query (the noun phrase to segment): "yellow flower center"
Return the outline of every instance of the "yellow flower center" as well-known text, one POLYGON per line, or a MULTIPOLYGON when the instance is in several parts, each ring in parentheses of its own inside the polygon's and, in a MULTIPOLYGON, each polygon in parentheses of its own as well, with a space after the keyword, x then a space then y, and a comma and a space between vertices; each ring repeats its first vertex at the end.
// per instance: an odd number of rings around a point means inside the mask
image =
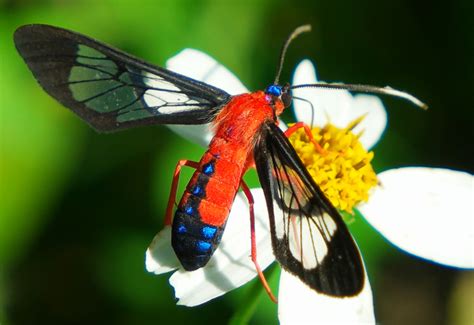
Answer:
POLYGON ((360 135, 355 135, 351 130, 364 118, 362 117, 352 122, 345 129, 340 129, 331 124, 327 124, 324 128, 313 127, 312 132, 314 138, 324 150, 322 154, 316 150, 315 146, 309 140, 302 127, 288 138, 316 183, 336 208, 351 213, 354 206, 363 201, 368 201, 369 190, 377 184, 377 177, 371 165, 374 153, 366 151, 359 140, 360 135))

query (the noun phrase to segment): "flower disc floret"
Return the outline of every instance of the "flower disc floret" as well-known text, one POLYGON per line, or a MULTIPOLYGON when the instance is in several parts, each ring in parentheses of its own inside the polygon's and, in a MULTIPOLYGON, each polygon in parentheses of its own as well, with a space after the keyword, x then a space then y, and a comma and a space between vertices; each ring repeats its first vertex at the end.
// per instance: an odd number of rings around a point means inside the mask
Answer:
POLYGON ((366 202, 369 197, 369 192, 377 183, 377 177, 371 165, 374 154, 373 152, 367 152, 359 140, 359 135, 355 135, 351 130, 362 120, 362 117, 350 123, 346 128, 341 129, 329 123, 323 128, 315 127, 311 129, 314 138, 324 150, 322 153, 318 151, 302 129, 294 133, 289 139, 310 174, 326 196, 336 208, 351 213, 354 206, 361 202, 366 202))

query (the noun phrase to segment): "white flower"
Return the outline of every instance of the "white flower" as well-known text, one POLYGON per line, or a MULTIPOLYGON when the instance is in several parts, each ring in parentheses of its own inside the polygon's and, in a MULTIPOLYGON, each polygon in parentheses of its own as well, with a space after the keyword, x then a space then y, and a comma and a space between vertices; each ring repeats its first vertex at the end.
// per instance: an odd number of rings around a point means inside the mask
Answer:
MULTIPOLYGON (((473 176, 468 173, 440 168, 414 167, 406 167, 384 171, 377 175, 381 185, 371 194, 368 202, 360 205, 357 208, 371 225, 393 244, 413 255, 442 264, 462 268, 474 268, 474 218, 472 201, 474 193, 473 176)), ((314 120, 311 122, 311 108, 302 101, 294 101, 296 120, 317 126, 324 126, 329 121, 336 126, 343 128, 351 121, 365 114, 364 118, 353 131, 356 133, 363 130, 360 140, 367 150, 373 147, 381 137, 387 122, 386 112, 379 98, 371 95, 352 95, 346 91, 331 91, 319 89, 308 89, 300 88, 294 90, 294 96, 305 98, 313 103, 315 110, 314 120)), ((310 61, 306 60, 299 64, 295 72, 294 84, 316 83, 317 79, 315 69, 310 61)))
MULTIPOLYGON (((473 180, 470 174, 448 170, 411 167, 386 171, 378 175, 381 184, 371 196, 368 202, 357 207, 371 224, 392 243, 413 254, 436 262, 459 267, 474 267, 472 209, 472 194, 473 180)), ((194 307, 244 284, 256 276, 255 268, 250 258, 250 226, 247 200, 240 192, 236 197, 221 244, 208 264, 199 270, 188 272, 182 269, 171 247, 171 229, 167 226, 156 236, 146 253, 146 266, 148 271, 159 274, 178 269, 169 279, 180 304, 194 307)), ((290 274, 282 270, 279 291, 279 318, 281 323, 332 323, 375 323, 371 289, 368 281, 362 293, 354 298, 337 299, 318 294, 290 274)), ((387 122, 386 112, 378 97, 365 95, 353 96, 346 91, 333 91, 301 88, 294 91, 294 95, 313 102, 315 115, 311 122, 311 109, 307 103, 295 100, 294 104, 297 120, 323 126, 329 121, 339 127, 344 127, 356 118, 366 114, 364 119, 353 132, 364 131, 360 139, 365 148, 370 148, 380 139, 387 122)), ((167 62, 167 68, 218 87, 233 95, 248 91, 233 74, 204 53, 187 48, 167 62)), ((252 189, 255 201, 256 231, 259 263, 263 270, 274 261, 271 245, 265 200, 261 189, 252 189)), ((208 125, 200 126, 170 126, 174 131, 191 140, 205 146, 212 137, 208 125)), ((295 71, 294 84, 314 83, 316 79, 314 68, 309 61, 303 61, 295 71)))

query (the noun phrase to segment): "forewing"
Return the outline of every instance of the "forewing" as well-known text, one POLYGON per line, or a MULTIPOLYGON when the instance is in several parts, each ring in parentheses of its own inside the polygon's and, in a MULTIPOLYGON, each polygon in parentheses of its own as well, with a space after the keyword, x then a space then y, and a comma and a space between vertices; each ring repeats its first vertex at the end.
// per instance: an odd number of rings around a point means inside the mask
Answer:
POLYGON ((157 124, 202 124, 210 122, 221 108, 229 99, 230 95, 217 88, 145 62, 128 54, 83 35, 63 29, 46 25, 26 25, 17 29, 14 35, 15 46, 45 91, 64 105, 72 110, 98 131, 110 131, 142 125, 157 124))
POLYGON ((269 213, 273 248, 275 256, 283 268, 299 277, 305 283, 320 293, 340 297, 357 295, 363 288, 365 271, 358 249, 338 211, 334 208, 315 183, 284 134, 272 121, 264 124, 254 150, 254 156, 257 170, 262 187, 264 191, 269 213))

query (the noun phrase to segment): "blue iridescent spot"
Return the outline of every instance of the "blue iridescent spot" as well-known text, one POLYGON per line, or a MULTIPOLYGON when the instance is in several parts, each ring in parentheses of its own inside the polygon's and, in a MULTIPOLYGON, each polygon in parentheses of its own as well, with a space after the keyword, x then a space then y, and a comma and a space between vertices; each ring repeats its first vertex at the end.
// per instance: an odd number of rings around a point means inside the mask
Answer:
POLYGON ((197 244, 197 248, 200 252, 204 253, 208 251, 211 247, 211 244, 207 242, 203 241, 198 241, 197 244))
POLYGON ((203 190, 201 186, 197 185, 196 185, 193 190, 192 193, 194 195, 198 196, 203 194, 203 190))
POLYGON ((282 87, 278 85, 271 85, 266 88, 265 93, 270 94, 270 95, 278 97, 281 96, 282 92, 282 87))
POLYGON ((185 213, 189 215, 193 215, 194 213, 194 208, 192 206, 189 206, 185 207, 185 213))
POLYGON ((214 236, 217 230, 215 227, 206 226, 204 227, 203 227, 201 231, 204 238, 208 239, 212 239, 214 236))
POLYGON ((207 175, 212 175, 210 174, 214 173, 214 167, 212 163, 213 162, 209 163, 208 163, 203 166, 203 173, 207 175))
POLYGON ((184 224, 179 224, 178 229, 177 227, 177 231, 179 234, 183 234, 187 232, 187 230, 186 226, 182 225, 184 224))

